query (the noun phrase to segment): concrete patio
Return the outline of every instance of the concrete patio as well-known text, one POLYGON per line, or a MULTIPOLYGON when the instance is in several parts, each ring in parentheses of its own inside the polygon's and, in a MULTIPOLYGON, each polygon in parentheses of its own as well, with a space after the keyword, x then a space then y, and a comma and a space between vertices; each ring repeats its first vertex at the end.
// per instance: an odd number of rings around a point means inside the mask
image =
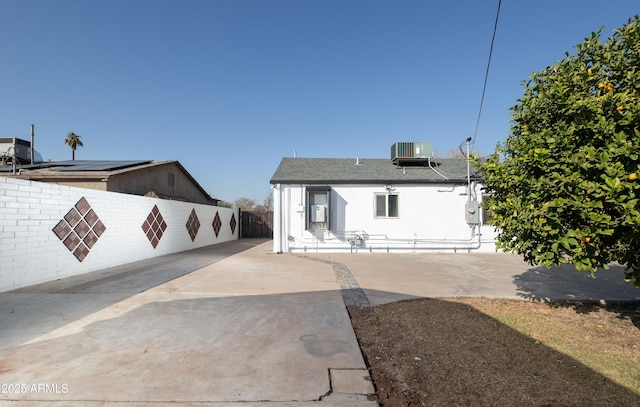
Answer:
POLYGON ((270 242, 262 240, 240 240, 135 263, 0 294, 0 406, 76 405, 109 406, 124 403, 128 406, 182 406, 263 405, 376 406, 366 396, 374 391, 348 317, 346 305, 372 305, 418 297, 484 296, 543 300, 640 301, 640 291, 622 281, 622 268, 599 273, 596 279, 569 269, 549 270, 528 266, 516 256, 501 254, 330 254, 326 253, 272 254, 270 242))

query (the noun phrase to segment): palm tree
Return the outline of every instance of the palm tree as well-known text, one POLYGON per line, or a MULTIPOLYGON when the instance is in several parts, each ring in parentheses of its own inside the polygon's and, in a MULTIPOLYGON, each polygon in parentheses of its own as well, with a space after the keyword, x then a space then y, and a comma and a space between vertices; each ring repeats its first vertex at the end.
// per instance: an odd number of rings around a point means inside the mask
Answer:
POLYGON ((75 160, 75 151, 77 147, 82 147, 83 145, 82 141, 80 140, 81 136, 76 135, 74 132, 70 132, 72 133, 69 133, 64 141, 65 144, 69 146, 72 150, 72 160, 75 160))

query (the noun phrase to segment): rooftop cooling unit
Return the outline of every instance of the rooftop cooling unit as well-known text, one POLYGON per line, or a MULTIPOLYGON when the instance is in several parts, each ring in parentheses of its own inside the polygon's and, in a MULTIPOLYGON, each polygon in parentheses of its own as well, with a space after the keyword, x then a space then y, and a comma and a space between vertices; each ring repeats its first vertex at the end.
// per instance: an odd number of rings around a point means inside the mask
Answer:
POLYGON ((25 164, 29 164, 31 160, 31 143, 27 141, 16 138, 0 138, 0 156, 2 156, 11 159, 15 156, 17 163, 25 164))
POLYGON ((429 142, 396 142, 391 147, 391 158, 395 165, 400 162, 423 161, 425 162, 432 158, 432 144, 429 142))

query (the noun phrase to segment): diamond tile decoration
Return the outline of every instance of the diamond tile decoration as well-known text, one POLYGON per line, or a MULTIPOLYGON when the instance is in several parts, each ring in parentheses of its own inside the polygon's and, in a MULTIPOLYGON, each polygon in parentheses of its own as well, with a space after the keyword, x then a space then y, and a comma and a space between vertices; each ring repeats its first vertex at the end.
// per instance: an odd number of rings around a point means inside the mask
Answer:
POLYGON ((237 223, 236 224, 235 214, 232 214, 232 216, 230 221, 230 225, 233 235, 235 232, 235 230, 237 223))
POLYGON ((82 239, 87 235, 90 230, 90 228, 88 224, 84 220, 80 220, 80 221, 73 230, 78 234, 78 236, 82 239))
POLYGON ((91 208, 91 207, 87 200, 83 197, 75 206, 78 211, 79 211, 81 215, 85 215, 91 208))
POLYGON ((57 224, 52 230, 56 236, 60 239, 68 250, 72 252, 77 259, 82 262, 96 243, 101 235, 107 230, 87 200, 83 196, 57 224))
POLYGON ((149 214, 145 220, 142 225, 142 229, 145 234, 155 250, 163 234, 167 227, 167 225, 162 216, 159 210, 155 204, 154 207, 149 214))
POLYGON ((60 239, 62 240, 66 238, 66 237, 72 230, 68 223, 64 221, 60 221, 53 229, 54 234, 60 239))
POLYGON ((216 212, 212 225, 217 239, 218 236, 222 225, 218 212, 216 212))
POLYGON ((192 211, 187 221, 186 226, 187 229, 192 241, 194 241, 200 227, 200 223, 194 208, 192 211))
POLYGON ((98 237, 93 231, 89 231, 89 233, 84 237, 83 241, 88 248, 90 249, 94 246, 98 239, 98 237))
POLYGON ((99 219, 96 213, 91 209, 85 215, 85 221, 90 224, 95 224, 99 219))
POLYGON ((85 259, 89 252, 89 248, 87 248, 85 244, 80 244, 74 252, 74 254, 79 261, 81 262, 85 259))
POLYGON ((82 216, 74 207, 63 217, 72 228, 79 222, 82 217, 82 216))
POLYGON ((68 249, 73 252, 74 252, 80 242, 80 238, 78 236, 75 232, 71 232, 63 242, 68 249))
POLYGON ((99 219, 93 227, 93 230, 99 238, 102 234, 103 234, 106 229, 106 227, 99 219))

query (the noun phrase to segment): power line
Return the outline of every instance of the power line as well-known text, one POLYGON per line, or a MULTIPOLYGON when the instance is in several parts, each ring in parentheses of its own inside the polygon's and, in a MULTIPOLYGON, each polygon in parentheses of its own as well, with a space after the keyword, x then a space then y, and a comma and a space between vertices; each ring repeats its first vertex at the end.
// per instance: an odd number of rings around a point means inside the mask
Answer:
POLYGON ((485 94, 488 77, 490 68, 491 60, 495 38, 497 29, 500 10, 501 0, 498 0, 498 4, 495 21, 491 43, 486 71, 484 81, 480 105, 473 139, 475 141, 477 134, 480 120, 482 111, 485 94))

